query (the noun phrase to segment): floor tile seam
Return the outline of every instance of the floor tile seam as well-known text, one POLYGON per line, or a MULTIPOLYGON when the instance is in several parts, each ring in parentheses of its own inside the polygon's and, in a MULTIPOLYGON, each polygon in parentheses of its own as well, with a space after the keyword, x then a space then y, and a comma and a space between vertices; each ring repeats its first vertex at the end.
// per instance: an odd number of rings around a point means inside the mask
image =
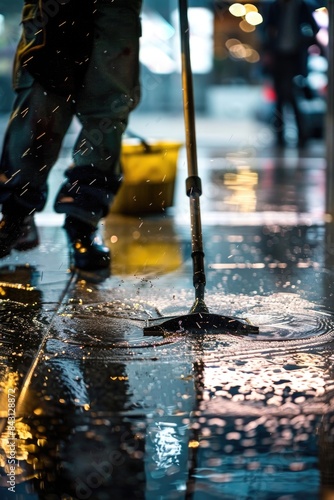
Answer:
MULTIPOLYGON (((15 410, 15 418, 19 418, 23 415, 22 410, 26 395, 30 385, 31 380, 35 372, 39 362, 43 354, 45 346, 49 337, 50 333, 54 320, 58 314, 59 310, 62 308, 65 298, 69 295, 72 284, 76 281, 77 277, 75 273, 72 273, 70 278, 67 283, 59 299, 58 306, 54 311, 50 319, 49 323, 45 326, 44 333, 40 342, 39 347, 26 373, 22 383, 18 397, 16 401, 15 410)), ((0 424, 0 437, 6 429, 7 423, 7 417, 0 424)))

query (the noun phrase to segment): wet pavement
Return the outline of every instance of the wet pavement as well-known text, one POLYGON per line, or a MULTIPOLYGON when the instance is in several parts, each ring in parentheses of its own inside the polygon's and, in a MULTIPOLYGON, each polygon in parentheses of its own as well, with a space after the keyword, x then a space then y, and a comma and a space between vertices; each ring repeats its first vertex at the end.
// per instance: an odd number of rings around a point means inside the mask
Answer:
MULTIPOLYGON (((0 269, 1 457, 0 498, 60 500, 79 499, 106 500, 126 499, 329 500, 334 499, 334 300, 333 296, 334 226, 325 211, 326 161, 323 141, 314 141, 301 152, 292 146, 280 152, 272 146, 270 131, 254 122, 228 124, 205 118, 198 121, 199 167, 204 190, 201 202, 207 285, 205 300, 210 312, 244 320, 259 327, 259 332, 240 336, 231 331, 193 335, 182 329, 144 336, 144 328, 152 319, 186 315, 194 302, 188 200, 184 193, 186 158, 184 148, 180 151, 173 206, 157 214, 109 214, 102 229, 113 256, 110 276, 72 274, 68 269, 68 258, 61 217, 52 213, 51 204, 37 218, 41 239, 40 248, 3 258, 0 269)), ((165 137, 168 128, 174 139, 182 140, 182 118, 173 117, 159 129, 159 117, 138 115, 132 119, 135 131, 149 137, 165 137)), ((61 172, 68 162, 69 150, 65 147, 52 179, 51 196, 61 172)))

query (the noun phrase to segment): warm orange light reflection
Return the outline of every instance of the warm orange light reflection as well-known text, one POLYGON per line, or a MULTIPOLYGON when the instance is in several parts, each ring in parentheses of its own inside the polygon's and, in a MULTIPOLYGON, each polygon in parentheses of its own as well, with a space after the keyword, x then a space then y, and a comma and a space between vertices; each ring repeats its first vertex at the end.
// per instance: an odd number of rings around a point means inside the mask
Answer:
POLYGON ((249 24, 246 20, 242 20, 239 24, 240 29, 245 32, 248 33, 255 31, 255 26, 249 24))
POLYGON ((224 174, 224 184, 231 194, 225 198, 226 203, 233 206, 236 209, 241 212, 251 212, 255 210, 257 202, 255 188, 258 183, 258 173, 250 171, 249 167, 246 166, 239 169, 237 173, 228 172, 224 174))
POLYGON ((235 45, 237 44, 241 44, 240 40, 239 40, 235 38, 232 38, 228 39, 225 43, 226 47, 229 49, 235 45))
POLYGON ((0 381, 0 404, 1 412, 0 414, 2 418, 7 417, 8 403, 7 405, 8 393, 15 395, 16 398, 18 393, 18 388, 19 376, 18 372, 8 371, 4 376, 3 380, 0 381))
POLYGON ((321 493, 320 500, 334 500, 334 488, 332 489, 326 488, 322 488, 321 493))
POLYGON ((246 12, 246 13, 251 12, 258 12, 258 10, 256 6, 252 4, 248 4, 250 3, 244 5, 246 12))
POLYGON ((247 62, 252 63, 254 63, 259 62, 260 58, 260 57, 259 53, 255 50, 252 50, 250 55, 246 57, 247 62))
MULTIPOLYGON (((227 40, 225 44, 228 49, 231 56, 236 59, 245 59, 246 61, 251 63, 258 62, 260 59, 259 53, 248 44, 241 43, 238 39, 230 38, 232 39, 227 40)), ((246 21, 245 22, 247 25, 246 21)))
POLYGON ((193 440, 189 442, 188 447, 191 448, 198 448, 200 443, 197 441, 193 440))

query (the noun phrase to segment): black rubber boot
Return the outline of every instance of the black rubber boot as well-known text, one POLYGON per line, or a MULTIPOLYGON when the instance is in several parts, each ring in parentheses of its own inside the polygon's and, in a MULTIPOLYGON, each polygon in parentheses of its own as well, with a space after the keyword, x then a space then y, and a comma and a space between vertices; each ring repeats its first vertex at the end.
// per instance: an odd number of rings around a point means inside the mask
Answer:
POLYGON ((91 271, 103 269, 109 269, 111 261, 111 257, 109 247, 105 246, 102 237, 98 232, 97 228, 85 223, 78 219, 69 216, 65 218, 64 228, 68 236, 70 253, 70 261, 71 267, 83 270, 91 271))
POLYGON ((3 218, 0 222, 0 259, 11 253, 12 249, 21 250, 27 250, 36 247, 39 243, 38 233, 32 216, 15 215, 3 214, 3 218))
POLYGON ((37 228, 35 222, 34 218, 31 214, 30 216, 26 216, 23 220, 22 227, 22 232, 17 241, 14 247, 15 250, 21 251, 25 251, 34 248, 39 245, 39 236, 37 228))

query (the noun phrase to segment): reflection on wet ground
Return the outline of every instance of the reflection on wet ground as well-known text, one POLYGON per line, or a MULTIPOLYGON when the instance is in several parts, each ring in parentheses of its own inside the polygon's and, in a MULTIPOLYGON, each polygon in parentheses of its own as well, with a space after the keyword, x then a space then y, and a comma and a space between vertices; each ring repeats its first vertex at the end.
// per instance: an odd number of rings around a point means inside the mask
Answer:
POLYGON ((295 500, 334 499, 334 380, 333 225, 324 215, 325 166, 322 158, 270 156, 256 159, 223 155, 216 149, 200 150, 204 185, 211 187, 203 197, 203 228, 207 277, 206 303, 210 312, 240 318, 259 327, 259 334, 240 335, 230 332, 203 335, 171 330, 152 336, 142 333, 148 319, 188 314, 194 299, 187 201, 183 193, 184 159, 181 155, 175 205, 170 211, 153 216, 126 217, 113 213, 105 222, 105 235, 113 254, 111 276, 106 279, 86 275, 72 276, 67 269, 66 241, 61 228, 42 226, 42 246, 25 254, 15 254, 3 260, 0 271, 1 365, 1 421, 2 431, 0 497, 22 499, 162 499, 295 500), (13 428, 10 417, 14 393, 16 420, 13 428), (11 479, 15 485, 15 494, 9 490, 11 479))

